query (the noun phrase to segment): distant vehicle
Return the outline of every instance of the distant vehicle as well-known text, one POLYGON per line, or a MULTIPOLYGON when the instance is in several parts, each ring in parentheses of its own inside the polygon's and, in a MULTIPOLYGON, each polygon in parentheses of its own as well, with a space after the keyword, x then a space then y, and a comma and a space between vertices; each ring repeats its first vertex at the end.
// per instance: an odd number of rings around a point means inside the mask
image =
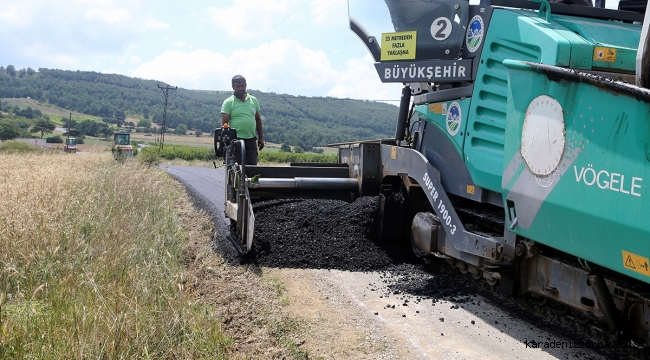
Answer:
POLYGON ((152 134, 150 133, 145 133, 144 136, 152 136, 152 134))
POLYGON ((114 141, 112 149, 113 154, 116 158, 125 157, 133 157, 133 148, 130 141, 130 134, 123 131, 121 131, 114 134, 114 141))
POLYGON ((66 140, 64 147, 64 151, 67 153, 71 153, 75 154, 77 151, 77 139, 73 137, 67 137, 66 140))

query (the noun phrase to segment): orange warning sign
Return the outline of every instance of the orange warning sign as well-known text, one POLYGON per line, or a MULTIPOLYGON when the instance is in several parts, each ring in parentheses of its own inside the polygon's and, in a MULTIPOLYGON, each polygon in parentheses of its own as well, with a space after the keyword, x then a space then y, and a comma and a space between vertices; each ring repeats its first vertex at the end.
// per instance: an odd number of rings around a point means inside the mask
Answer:
POLYGON ((623 250, 622 251, 622 255, 624 267, 628 269, 642 274, 646 276, 650 276, 650 266, 648 258, 623 250))
POLYGON ((614 48, 600 47, 595 47, 593 60, 600 61, 611 62, 615 62, 616 60, 617 54, 617 50, 614 48))

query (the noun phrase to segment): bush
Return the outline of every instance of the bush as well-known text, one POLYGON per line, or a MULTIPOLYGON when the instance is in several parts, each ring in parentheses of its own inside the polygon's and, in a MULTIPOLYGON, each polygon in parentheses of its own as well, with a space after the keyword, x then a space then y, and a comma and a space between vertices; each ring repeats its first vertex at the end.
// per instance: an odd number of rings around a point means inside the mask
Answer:
POLYGON ((210 160, 214 158, 214 153, 212 149, 179 145, 165 145, 161 154, 159 151, 159 147, 146 147, 141 150, 142 154, 154 152, 158 156, 167 160, 180 159, 189 161, 196 160, 210 160))
POLYGON ((40 149, 36 147, 26 143, 17 141, 6 141, 0 145, 0 152, 7 153, 23 153, 40 151, 40 149))
POLYGON ((152 147, 145 147, 140 152, 137 158, 141 161, 148 165, 155 166, 159 164, 161 159, 157 152, 158 151, 150 151, 147 149, 152 149, 152 147))
POLYGON ((281 163, 302 162, 325 163, 330 163, 337 162, 338 158, 338 154, 326 154, 304 153, 271 152, 263 152, 259 152, 258 161, 262 163, 281 163))
POLYGON ((62 143, 64 142, 60 135, 56 135, 46 138, 46 143, 62 143))

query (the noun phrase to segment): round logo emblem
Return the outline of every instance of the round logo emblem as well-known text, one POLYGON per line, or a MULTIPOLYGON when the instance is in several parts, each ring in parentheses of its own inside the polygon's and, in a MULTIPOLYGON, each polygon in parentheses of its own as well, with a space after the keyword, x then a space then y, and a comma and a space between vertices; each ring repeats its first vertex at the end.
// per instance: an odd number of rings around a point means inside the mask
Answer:
POLYGON ((448 133, 452 136, 456 135, 460 128, 462 120, 461 108, 458 102, 452 102, 450 106, 449 106, 447 110, 446 121, 446 126, 448 133))
POLYGON ((475 15, 470 21, 466 36, 466 46, 469 52, 474 52, 480 47, 484 33, 484 25, 483 20, 480 15, 475 15))
POLYGON ((551 175, 557 168, 561 161, 565 145, 565 127, 563 115, 563 110, 560 103, 552 97, 545 95, 540 95, 533 100, 529 105, 526 111, 522 131, 520 151, 522 156, 532 173, 536 175, 545 177, 551 175))
POLYGON ((555 170, 550 174, 545 176, 535 175, 536 180, 539 186, 540 186, 544 188, 550 187, 555 182, 556 174, 557 170, 555 170))

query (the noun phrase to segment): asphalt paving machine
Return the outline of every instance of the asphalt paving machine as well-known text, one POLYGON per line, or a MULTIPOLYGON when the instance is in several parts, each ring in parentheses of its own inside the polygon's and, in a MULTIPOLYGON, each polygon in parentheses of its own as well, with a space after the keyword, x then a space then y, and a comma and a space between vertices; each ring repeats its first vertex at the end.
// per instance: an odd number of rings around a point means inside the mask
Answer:
POLYGON ((119 158, 133 157, 133 147, 130 140, 130 133, 123 131, 118 132, 114 133, 113 145, 111 150, 116 158, 121 159, 119 158))
POLYGON ((545 0, 484 0, 474 6, 463 0, 349 0, 350 27, 371 52, 381 82, 404 84, 394 139, 335 144, 339 152, 337 164, 294 164, 283 168, 239 165, 232 154, 236 146, 245 151, 234 129, 217 129, 215 136, 215 150, 226 157, 226 216, 232 220, 234 237, 242 252, 251 250, 255 220, 250 201, 252 196, 341 198, 351 201, 360 196, 378 196, 382 243, 410 242, 418 256, 442 258, 452 266, 513 296, 531 296, 559 316, 571 316, 581 323, 599 324, 602 329, 620 338, 634 339, 640 347, 650 344, 650 202, 648 179, 650 175, 650 15, 646 1, 620 0, 618 9, 606 9, 604 0, 551 3, 545 0))
POLYGON ((77 139, 74 137, 67 136, 65 142, 64 148, 64 152, 69 153, 73 153, 74 155, 77 151, 77 139))

